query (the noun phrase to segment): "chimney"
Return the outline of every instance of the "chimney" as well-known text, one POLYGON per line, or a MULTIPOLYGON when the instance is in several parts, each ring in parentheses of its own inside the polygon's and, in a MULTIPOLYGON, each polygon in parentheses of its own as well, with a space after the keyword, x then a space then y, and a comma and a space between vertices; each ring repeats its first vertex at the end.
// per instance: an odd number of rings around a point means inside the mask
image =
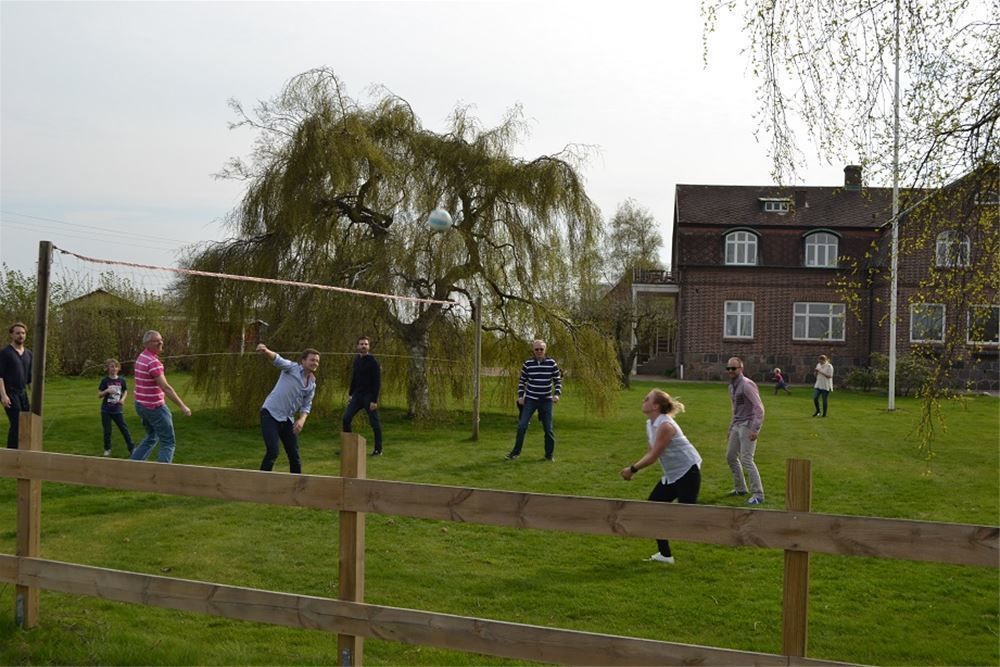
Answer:
POLYGON ((847 165, 844 169, 844 190, 849 191, 860 191, 862 184, 862 165, 847 165))

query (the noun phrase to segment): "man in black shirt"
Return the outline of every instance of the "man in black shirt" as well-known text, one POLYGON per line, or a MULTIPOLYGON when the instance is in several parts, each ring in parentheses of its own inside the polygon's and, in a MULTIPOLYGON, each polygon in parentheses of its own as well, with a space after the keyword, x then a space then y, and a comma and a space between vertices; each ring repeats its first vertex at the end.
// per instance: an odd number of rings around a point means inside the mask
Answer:
POLYGON ((351 422, 358 411, 365 410, 374 434, 374 448, 370 456, 382 456, 382 431, 378 411, 378 403, 380 391, 380 367, 376 359, 370 353, 370 339, 366 336, 360 336, 357 341, 357 349, 358 355, 354 358, 349 391, 348 404, 342 419, 343 432, 351 432, 351 422))
POLYGON ((17 448, 19 436, 19 420, 21 412, 30 410, 27 388, 31 383, 32 363, 32 353, 25 346, 27 331, 26 326, 20 322, 16 322, 9 327, 10 344, 0 351, 0 400, 10 422, 7 440, 7 448, 17 448))

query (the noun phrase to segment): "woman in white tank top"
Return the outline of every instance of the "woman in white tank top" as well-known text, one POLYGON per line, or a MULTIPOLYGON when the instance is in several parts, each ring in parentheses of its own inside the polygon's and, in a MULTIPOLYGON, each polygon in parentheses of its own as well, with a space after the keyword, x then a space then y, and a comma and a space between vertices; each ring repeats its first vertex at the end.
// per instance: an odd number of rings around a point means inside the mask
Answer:
MULTIPOLYGON (((658 502, 671 502, 675 500, 684 504, 696 504, 701 480, 700 473, 701 457, 674 419, 674 415, 684 411, 684 405, 662 390, 654 389, 645 396, 641 409, 647 418, 647 433, 648 449, 644 456, 635 463, 622 469, 619 475, 629 482, 637 472, 659 460, 663 474, 650 494, 648 500, 658 502)), ((657 539, 658 551, 651 556, 649 560, 670 564, 675 563, 667 539, 657 539)))

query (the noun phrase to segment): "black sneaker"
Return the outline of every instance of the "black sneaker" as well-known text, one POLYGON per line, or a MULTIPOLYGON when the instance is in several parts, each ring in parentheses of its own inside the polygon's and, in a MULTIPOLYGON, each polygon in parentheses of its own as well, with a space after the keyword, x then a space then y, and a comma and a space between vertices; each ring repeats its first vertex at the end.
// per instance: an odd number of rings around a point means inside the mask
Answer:
POLYGON ((516 460, 519 456, 519 454, 513 453, 508 453, 504 458, 507 460, 516 460))
POLYGON ((377 450, 373 450, 370 456, 375 457, 381 456, 383 452, 382 451, 381 449, 375 449, 377 450))

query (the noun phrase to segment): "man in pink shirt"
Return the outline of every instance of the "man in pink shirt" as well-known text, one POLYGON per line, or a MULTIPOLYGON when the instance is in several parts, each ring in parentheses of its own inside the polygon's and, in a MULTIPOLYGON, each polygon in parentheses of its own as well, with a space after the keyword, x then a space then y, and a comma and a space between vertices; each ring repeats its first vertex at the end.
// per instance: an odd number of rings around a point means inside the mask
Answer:
POLYGON ((154 446, 159 442, 158 462, 172 463, 176 442, 171 412, 165 404, 165 397, 169 397, 181 410, 185 416, 191 416, 191 411, 167 381, 165 377, 163 364, 158 357, 163 347, 163 338, 159 332, 152 330, 145 332, 143 339, 144 350, 136 359, 134 372, 135 408, 146 431, 146 436, 129 457, 134 460, 146 460, 154 446))
POLYGON ((762 427, 765 413, 757 385, 744 375, 743 361, 736 357, 732 357, 727 361, 726 369, 730 378, 729 392, 732 404, 732 419, 728 436, 727 461, 733 474, 734 487, 729 496, 747 496, 749 482, 750 497, 747 501, 747 505, 758 505, 764 503, 764 491, 760 475, 754 459, 759 433, 762 427))

